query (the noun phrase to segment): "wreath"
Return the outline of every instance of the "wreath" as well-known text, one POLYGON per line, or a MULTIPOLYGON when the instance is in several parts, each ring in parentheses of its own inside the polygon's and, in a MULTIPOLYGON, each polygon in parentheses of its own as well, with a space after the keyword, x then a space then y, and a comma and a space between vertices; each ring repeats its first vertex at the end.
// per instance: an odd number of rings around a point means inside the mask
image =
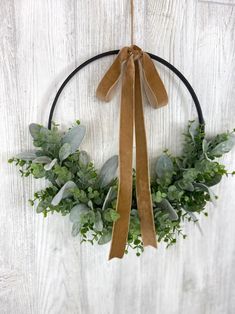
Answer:
MULTIPOLYGON (((36 207, 36 213, 42 213, 45 217, 50 213, 58 212, 63 216, 68 215, 72 224, 72 236, 80 235, 81 242, 97 243, 100 245, 108 243, 111 239, 113 226, 120 218, 120 213, 116 210, 118 194, 119 180, 117 176, 117 170, 119 165, 119 156, 113 156, 104 163, 100 170, 96 169, 87 152, 79 149, 85 134, 85 127, 78 121, 66 132, 62 132, 57 124, 52 123, 53 112, 60 94, 67 83, 82 67, 95 60, 107 55, 115 54, 119 51, 113 51, 95 57, 87 61, 72 72, 62 85, 57 94, 53 103, 47 128, 38 124, 30 124, 29 129, 35 150, 17 155, 8 161, 20 167, 20 172, 23 177, 27 177, 31 175, 36 179, 44 178, 50 183, 47 187, 35 193, 34 198, 30 200, 30 204, 36 207)), ((186 238, 183 228, 184 221, 192 221, 198 225, 198 215, 203 214, 207 216, 206 204, 210 202, 215 203, 217 197, 210 188, 219 183, 223 176, 234 175, 234 172, 229 173, 224 166, 217 159, 230 151, 235 144, 235 138, 234 131, 226 132, 210 138, 206 137, 202 114, 198 100, 191 86, 182 74, 170 64, 156 56, 148 54, 154 59, 164 64, 178 75, 183 81, 194 99, 199 116, 199 122, 190 120, 187 129, 183 136, 183 147, 181 156, 172 156, 168 150, 157 158, 150 181, 150 187, 154 228, 158 242, 164 241, 167 247, 175 244, 179 236, 186 238)), ((136 171, 132 169, 132 196, 130 212, 128 236, 125 247, 126 254, 130 248, 135 250, 138 257, 144 249, 143 237, 141 235, 141 221, 138 210, 138 197, 136 191, 136 171)))

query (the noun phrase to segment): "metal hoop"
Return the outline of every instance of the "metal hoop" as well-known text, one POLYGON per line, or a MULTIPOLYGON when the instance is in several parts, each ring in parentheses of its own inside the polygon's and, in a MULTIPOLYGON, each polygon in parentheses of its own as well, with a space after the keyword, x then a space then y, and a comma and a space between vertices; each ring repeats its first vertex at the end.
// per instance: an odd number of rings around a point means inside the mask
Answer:
MULTIPOLYGON (((113 50, 100 54, 99 54, 89 59, 80 65, 71 72, 64 81, 57 92, 51 107, 48 122, 48 129, 51 129, 51 127, 54 111, 60 95, 65 87, 68 83, 73 77, 78 72, 83 68, 92 62, 107 56, 119 54, 119 50, 113 50)), ((165 60, 161 58, 160 57, 150 53, 148 53, 151 58, 167 67, 168 68, 177 75, 184 84, 192 97, 197 111, 199 123, 203 128, 205 123, 200 103, 196 94, 194 90, 191 85, 182 73, 171 64, 165 60)))

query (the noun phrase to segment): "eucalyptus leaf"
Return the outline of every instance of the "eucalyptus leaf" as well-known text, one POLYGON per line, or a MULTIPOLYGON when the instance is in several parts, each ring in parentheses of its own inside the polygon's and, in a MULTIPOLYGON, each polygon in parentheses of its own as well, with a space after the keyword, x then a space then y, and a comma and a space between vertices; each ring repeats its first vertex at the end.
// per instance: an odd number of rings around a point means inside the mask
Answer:
POLYGON ((54 159, 49 163, 44 166, 44 169, 47 171, 51 170, 57 162, 57 158, 54 159))
POLYGON ((53 206, 57 206, 60 202, 61 200, 70 196, 71 195, 71 191, 70 190, 76 187, 76 184, 74 182, 70 181, 69 181, 67 182, 66 182, 60 190, 54 197, 51 203, 53 206))
POLYGON ((46 164, 50 163, 52 161, 51 158, 50 158, 47 156, 40 156, 36 158, 32 161, 33 163, 46 164))
POLYGON ((103 188, 110 184, 116 177, 116 173, 118 166, 118 156, 116 155, 114 155, 105 162, 101 169, 98 179, 100 187, 103 188))
POLYGON ((69 218, 71 222, 76 223, 74 222, 78 223, 81 223, 81 220, 83 215, 88 213, 89 211, 89 207, 87 205, 83 204, 79 204, 75 206, 71 209, 69 218))
POLYGON ((165 210, 168 214, 170 219, 174 221, 174 220, 178 220, 178 215, 177 213, 170 203, 167 199, 163 199, 161 203, 159 204, 161 208, 165 210))
POLYGON ((102 211, 104 211, 109 206, 111 202, 117 198, 117 191, 114 187, 110 187, 108 192, 106 196, 102 207, 102 211))
POLYGON ((71 154, 72 148, 71 150, 71 145, 68 143, 64 143, 60 149, 59 152, 59 158, 61 162, 67 158, 69 158, 67 157, 71 154))
POLYGON ((160 178, 165 177, 167 175, 172 176, 174 170, 173 163, 169 156, 165 155, 161 155, 157 160, 155 169, 156 171, 157 176, 160 178))
POLYGON ((111 230, 104 230, 103 233, 98 242, 99 245, 103 245, 107 243, 111 240, 112 234, 111 230))
POLYGON ((37 157, 36 153, 32 151, 33 152, 26 152, 20 153, 16 155, 16 158, 19 159, 26 161, 31 161, 37 157))
POLYGON ((230 137, 225 141, 220 143, 210 152, 212 156, 216 157, 220 157, 224 154, 227 153, 234 147, 235 143, 235 137, 234 135, 230 135, 230 137))
POLYGON ((81 125, 77 125, 77 126, 72 127, 64 136, 62 139, 62 144, 68 143, 71 147, 71 154, 73 154, 79 147, 85 135, 85 130, 86 132, 85 126, 81 125))

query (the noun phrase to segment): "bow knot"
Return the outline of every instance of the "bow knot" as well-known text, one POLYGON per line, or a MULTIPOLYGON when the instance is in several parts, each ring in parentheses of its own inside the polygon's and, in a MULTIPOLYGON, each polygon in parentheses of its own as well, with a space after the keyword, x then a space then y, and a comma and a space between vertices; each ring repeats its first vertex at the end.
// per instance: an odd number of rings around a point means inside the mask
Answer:
POLYGON ((143 56, 143 52, 138 46, 134 45, 133 45, 128 48, 128 52, 129 56, 133 55, 134 61, 139 59, 143 56))
POLYGON ((167 104, 168 100, 167 94, 163 83, 149 55, 141 50, 137 45, 122 48, 113 63, 100 82, 96 93, 98 98, 105 101, 109 101, 113 90, 117 84, 123 68, 122 89, 120 115, 119 159, 119 181, 117 203, 117 211, 121 217, 114 223, 113 228, 111 248, 109 258, 117 257, 122 258, 124 253, 128 235, 129 222, 132 203, 132 186, 133 182, 132 177, 133 139, 135 128, 136 148, 136 193, 138 212, 140 220, 141 234, 144 246, 150 245, 156 248, 156 235, 151 196, 149 171, 147 145, 142 101, 141 78, 143 82, 143 86, 149 102, 154 108, 158 108, 167 104))

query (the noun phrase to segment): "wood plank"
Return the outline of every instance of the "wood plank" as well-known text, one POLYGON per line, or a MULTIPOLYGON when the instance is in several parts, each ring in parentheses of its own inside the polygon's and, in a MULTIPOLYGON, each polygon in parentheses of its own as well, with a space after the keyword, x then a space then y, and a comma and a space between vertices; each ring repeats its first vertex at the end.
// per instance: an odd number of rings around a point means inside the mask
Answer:
MULTIPOLYGON (((96 54, 130 44, 130 28, 129 1, 123 0, 76 1, 62 0, 22 1, 4 0, 0 7, 0 128, 1 136, 0 166, 1 170, 0 189, 2 209, 0 213, 0 314, 55 314, 59 313, 104 314, 134 313, 167 314, 218 314, 235 312, 235 286, 234 279, 235 243, 234 178, 227 179, 214 189, 220 197, 216 208, 208 205, 209 219, 201 217, 203 237, 193 225, 185 224, 185 230, 189 239, 179 241, 176 246, 167 250, 162 243, 157 251, 148 247, 143 255, 138 259, 132 251, 122 260, 107 261, 109 245, 102 246, 80 245, 79 239, 71 237, 71 225, 68 219, 55 214, 46 219, 34 213, 27 201, 35 191, 43 187, 45 182, 34 182, 30 179, 22 180, 14 167, 6 164, 8 157, 32 146, 27 127, 30 122, 47 123, 49 108, 55 94, 63 80, 74 67, 96 54)), ((147 1, 135 0, 135 42, 145 50, 163 57, 182 71, 192 84, 201 102, 206 121, 207 133, 212 134, 234 128, 235 124, 235 49, 234 44, 235 20, 234 1, 226 0, 171 0, 147 1)), ((87 126, 87 134, 83 146, 93 157, 98 167, 110 156, 118 151, 119 105, 119 91, 108 105, 98 101, 95 96, 96 86, 114 57, 108 57, 86 67, 71 81, 59 100, 54 119, 65 128, 78 118, 87 126)), ((188 120, 197 116, 190 96, 181 82, 171 73, 161 65, 156 63, 169 93, 169 106, 155 111, 145 102, 145 114, 151 165, 164 148, 169 148, 173 154, 180 153, 182 135, 188 120)), ((235 169, 235 151, 223 157, 223 161, 230 170, 235 169)))

